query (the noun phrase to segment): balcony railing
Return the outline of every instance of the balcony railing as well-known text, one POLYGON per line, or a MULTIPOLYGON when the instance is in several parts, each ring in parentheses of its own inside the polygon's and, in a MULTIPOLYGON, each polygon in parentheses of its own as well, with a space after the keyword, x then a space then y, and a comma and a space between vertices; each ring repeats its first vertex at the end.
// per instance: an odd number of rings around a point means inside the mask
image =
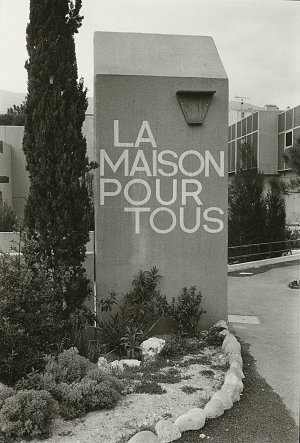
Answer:
POLYGON ((229 264, 245 262, 277 257, 284 255, 292 254, 292 250, 296 249, 300 249, 300 239, 295 240, 279 241, 274 242, 262 243, 243 245, 228 247, 228 262, 229 264))

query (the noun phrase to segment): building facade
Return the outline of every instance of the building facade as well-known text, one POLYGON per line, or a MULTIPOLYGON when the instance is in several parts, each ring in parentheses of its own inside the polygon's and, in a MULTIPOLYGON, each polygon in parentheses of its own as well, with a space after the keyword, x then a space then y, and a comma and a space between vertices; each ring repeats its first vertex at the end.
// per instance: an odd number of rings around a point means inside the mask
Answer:
MULTIPOLYGON (((285 158, 285 154, 293 147, 300 149, 300 120, 300 106, 295 107, 281 112, 277 107, 271 106, 266 106, 265 109, 257 111, 233 124, 228 127, 228 172, 230 177, 234 174, 240 164, 240 155, 243 142, 252 146, 257 162, 258 167, 266 177, 278 177, 287 184, 295 177, 295 171, 293 171, 285 158)), ((287 224, 293 226, 300 226, 300 194, 297 189, 291 189, 286 195, 287 224)))

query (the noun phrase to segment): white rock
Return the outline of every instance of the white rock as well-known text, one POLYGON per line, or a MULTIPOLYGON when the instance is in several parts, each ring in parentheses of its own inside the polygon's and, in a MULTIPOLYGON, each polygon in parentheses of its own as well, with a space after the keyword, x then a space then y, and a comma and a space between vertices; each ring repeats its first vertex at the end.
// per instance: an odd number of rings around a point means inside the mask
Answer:
POLYGON ((242 352, 241 351, 241 346, 239 342, 237 340, 235 341, 231 340, 233 341, 228 342, 224 348, 222 348, 224 352, 224 353, 229 354, 233 352, 238 353, 242 352))
POLYGON ((224 408, 224 410, 230 409, 233 405, 233 401, 231 395, 229 394, 225 391, 220 390, 213 394, 211 400, 216 400, 214 399, 220 400, 222 401, 224 408))
POLYGON ((242 381, 238 379, 238 380, 234 382, 227 379, 227 380, 224 381, 224 384, 227 384, 231 385, 236 388, 239 393, 241 393, 243 390, 244 386, 242 381))
POLYGON ((224 350, 224 349, 229 342, 232 341, 234 342, 237 341, 234 335, 230 333, 228 333, 225 337, 222 344, 222 350, 224 350))
POLYGON ((202 434, 199 435, 200 438, 203 439, 207 436, 206 435, 202 433, 202 434))
POLYGON ((224 336, 226 336, 231 333, 226 329, 223 329, 223 330, 219 332, 219 335, 224 336))
POLYGON ((123 371, 124 369, 124 367, 120 360, 116 360, 112 362, 111 362, 109 366, 111 367, 109 368, 119 371, 123 371))
POLYGON ((240 396, 238 386, 232 384, 226 383, 222 385, 221 390, 227 392, 231 397, 234 403, 235 402, 240 400, 240 396))
POLYGON ((98 368, 103 371, 106 372, 110 371, 109 370, 109 366, 106 358, 104 357, 99 357, 97 364, 98 368))
POLYGON ((228 373, 230 374, 225 375, 224 383, 235 384, 239 381, 239 378, 234 374, 232 373, 228 373))
POLYGON ((203 409, 199 408, 194 408, 190 410, 189 409, 188 413, 182 415, 177 418, 174 423, 178 428, 181 432, 187 431, 190 430, 198 430, 202 428, 204 426, 206 418, 206 415, 203 409))
POLYGON ((243 361, 241 355, 238 353, 231 353, 229 357, 229 362, 230 366, 233 362, 235 362, 239 363, 242 368, 243 366, 243 361))
POLYGON ((242 378, 245 378, 243 372, 239 366, 239 368, 233 367, 230 366, 230 368, 225 374, 225 378, 228 375, 232 374, 236 376, 240 380, 242 380, 242 378))
POLYGON ((153 359, 154 357, 160 353, 163 348, 165 344, 165 340, 154 337, 148 339, 141 343, 140 348, 142 352, 142 354, 145 360, 153 359))
POLYGON ((139 367, 141 363, 141 361, 134 359, 121 359, 120 362, 123 366, 132 367, 139 367))
POLYGON ((130 439, 128 443, 159 443, 159 439, 158 438, 153 432, 149 431, 141 431, 136 434, 130 439))
POLYGON ((213 325, 215 327, 222 327, 228 329, 228 328, 227 324, 225 320, 220 320, 213 325))
POLYGON ((214 399, 212 400, 211 400, 205 405, 204 410, 207 418, 215 418, 220 416, 224 414, 224 405, 222 401, 218 399, 214 399))
POLYGON ((233 362, 230 366, 230 370, 234 373, 240 378, 245 378, 244 372, 243 371, 239 363, 237 362, 233 362))
POLYGON ((155 426, 155 430, 157 434, 160 443, 168 443, 178 439, 181 437, 181 433, 178 428, 172 421, 168 420, 160 420, 155 426))

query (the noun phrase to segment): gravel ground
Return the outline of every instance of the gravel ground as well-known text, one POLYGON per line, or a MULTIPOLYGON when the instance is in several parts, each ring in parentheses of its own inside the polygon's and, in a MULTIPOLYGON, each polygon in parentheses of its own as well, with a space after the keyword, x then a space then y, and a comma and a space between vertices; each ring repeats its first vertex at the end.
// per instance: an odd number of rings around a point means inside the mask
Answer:
POLYGON ((243 350, 244 372, 246 377, 244 381, 244 391, 240 402, 235 403, 232 409, 226 411, 224 415, 218 418, 212 420, 208 420, 205 426, 199 431, 186 432, 176 443, 197 443, 201 442, 224 443, 299 443, 299 430, 289 412, 281 399, 258 373, 256 369, 255 361, 248 351, 249 345, 243 343, 243 350))
MULTIPOLYGON (((44 440, 36 439, 31 440, 32 443, 125 443, 140 429, 153 429, 156 422, 162 419, 170 418, 174 420, 180 415, 195 407, 204 407, 210 398, 222 385, 227 368, 226 359, 220 348, 212 346, 203 349, 202 354, 184 356, 181 361, 195 360, 197 357, 204 360, 204 364, 190 364, 183 367, 177 366, 184 378, 178 383, 167 384, 159 383, 167 392, 163 394, 131 394, 124 396, 118 404, 111 410, 104 410, 92 412, 81 418, 69 421, 58 418, 54 422, 52 437, 44 440), (186 393, 182 391, 181 387, 189 387, 194 388, 195 392, 186 393), (203 371, 209 370, 207 376, 203 371), (217 370, 213 367, 217 365, 217 370)), ((24 439, 21 443, 25 443, 24 439)))

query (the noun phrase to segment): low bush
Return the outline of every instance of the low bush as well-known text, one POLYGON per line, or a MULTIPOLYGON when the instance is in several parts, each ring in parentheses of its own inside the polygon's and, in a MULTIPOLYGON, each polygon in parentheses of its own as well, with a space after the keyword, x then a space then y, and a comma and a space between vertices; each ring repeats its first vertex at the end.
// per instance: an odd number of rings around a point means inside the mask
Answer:
POLYGON ((65 350, 59 354, 57 358, 50 356, 46 357, 46 361, 45 374, 52 377, 56 383, 64 382, 69 384, 80 380, 85 377, 89 369, 92 369, 94 366, 89 360, 84 357, 80 355, 78 349, 74 347, 70 348, 71 349, 65 350))
POLYGON ((85 381, 92 380, 98 382, 96 383, 101 383, 105 382, 106 384, 120 393, 122 392, 124 388, 124 384, 122 381, 115 377, 111 375, 103 373, 102 371, 97 368, 93 368, 95 369, 90 369, 87 374, 83 379, 82 381, 87 382, 85 381))
POLYGON ((134 392, 142 394, 142 393, 151 394, 162 394, 166 393, 166 390, 161 387, 157 382, 152 382, 142 381, 144 382, 137 383, 134 388, 134 392))
POLYGON ((58 407, 57 403, 48 392, 44 391, 25 390, 18 392, 14 395, 6 399, 0 411, 0 429, 6 438, 12 438, 16 439, 21 438, 48 437, 50 435, 52 419, 55 417, 58 412, 58 407))
POLYGON ((0 384, 0 411, 6 399, 14 395, 15 395, 16 392, 14 388, 8 387, 4 385, 2 387, 0 384))
POLYGON ((112 408, 119 400, 122 392, 124 388, 124 384, 114 376, 107 374, 98 369, 96 365, 91 363, 84 357, 80 356, 76 348, 72 348, 64 351, 56 358, 49 356, 45 358, 47 362, 44 373, 32 373, 18 382, 16 386, 17 390, 28 389, 34 389, 38 391, 45 390, 49 392, 54 399, 58 401, 60 414, 66 419, 73 419, 95 409, 112 408))

